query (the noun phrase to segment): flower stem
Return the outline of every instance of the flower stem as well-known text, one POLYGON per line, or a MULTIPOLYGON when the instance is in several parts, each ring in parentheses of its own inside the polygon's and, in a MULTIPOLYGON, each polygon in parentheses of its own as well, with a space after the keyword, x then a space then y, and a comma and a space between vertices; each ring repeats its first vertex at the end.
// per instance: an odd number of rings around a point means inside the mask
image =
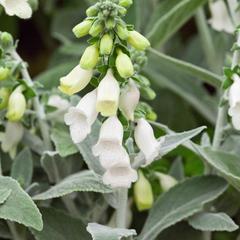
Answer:
POLYGON ((126 188, 120 188, 117 190, 118 200, 118 204, 116 220, 116 224, 118 228, 126 228, 127 209, 128 193, 128 189, 126 188))
POLYGON ((18 232, 16 228, 16 227, 15 223, 8 221, 7 220, 7 224, 12 235, 13 239, 14 240, 23 240, 19 233, 18 232))

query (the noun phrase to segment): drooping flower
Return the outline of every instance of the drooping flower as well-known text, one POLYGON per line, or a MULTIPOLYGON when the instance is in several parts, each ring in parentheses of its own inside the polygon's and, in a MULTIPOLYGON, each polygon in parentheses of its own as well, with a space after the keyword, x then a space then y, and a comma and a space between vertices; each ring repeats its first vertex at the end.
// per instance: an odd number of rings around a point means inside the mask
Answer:
POLYGON ((145 119, 142 118, 137 120, 137 125, 134 133, 135 141, 138 147, 144 155, 146 162, 147 165, 152 163, 154 160, 154 159, 158 157, 160 153, 160 147, 162 143, 161 139, 159 142, 156 138, 155 139, 154 132, 151 126, 145 119))
POLYGON ((134 197, 136 205, 139 211, 142 211, 150 209, 152 207, 154 200, 153 194, 152 187, 150 183, 147 178, 143 175, 142 171, 139 171, 138 177, 138 181, 134 184, 134 197))
POLYGON ((68 95, 72 95, 80 91, 86 87, 92 78, 93 72, 92 70, 86 70, 77 65, 67 76, 63 77, 60 79, 60 83, 59 90, 68 95))
POLYGON ((212 17, 209 21, 209 22, 214 30, 215 29, 217 31, 224 31, 228 33, 233 33, 235 29, 235 28, 229 15, 227 7, 224 1, 222 0, 217 0, 219 1, 211 2, 210 5, 210 9, 212 17))
POLYGON ((24 129, 21 123, 15 122, 7 122, 5 132, 0 134, 0 140, 2 144, 1 146, 3 151, 3 152, 7 152, 10 154, 11 158, 14 158, 16 155, 17 146, 21 140, 23 136, 24 132, 24 129))
POLYGON ((97 117, 96 106, 96 90, 93 90, 93 91, 85 95, 80 101, 76 107, 71 107, 68 112, 68 113, 65 114, 65 122, 69 127, 70 125, 70 131, 71 137, 74 143, 81 143, 87 136, 91 131, 91 127, 92 125, 95 121, 97 117))
POLYGON ((112 71, 113 70, 109 69, 106 75, 101 81, 98 87, 97 92, 97 106, 96 104, 97 111, 101 113, 104 117, 112 116, 116 115, 118 109, 119 103, 120 88, 118 82, 113 75, 112 71))
POLYGON ((57 110, 65 112, 63 111, 66 111, 70 106, 70 105, 69 101, 63 98, 58 95, 52 95, 48 100, 48 105, 56 108, 57 110))
POLYGON ((140 96, 140 92, 133 80, 130 80, 128 85, 127 86, 123 91, 120 96, 120 100, 119 107, 125 116, 128 120, 134 121, 134 112, 139 102, 140 96))
POLYGON ((27 0, 0 0, 0 3, 4 8, 7 14, 11 16, 15 15, 21 18, 26 19, 31 17, 32 15, 32 10, 27 0))
POLYGON ((236 74, 234 74, 233 77, 234 82, 231 86, 229 90, 229 103, 230 107, 228 113, 232 118, 232 123, 235 129, 240 130, 240 77, 236 74))

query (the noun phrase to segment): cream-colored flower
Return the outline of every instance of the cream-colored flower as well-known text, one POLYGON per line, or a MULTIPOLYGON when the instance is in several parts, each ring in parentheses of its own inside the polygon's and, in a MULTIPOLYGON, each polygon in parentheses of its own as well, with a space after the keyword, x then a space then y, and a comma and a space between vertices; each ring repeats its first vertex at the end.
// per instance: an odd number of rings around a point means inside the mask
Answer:
POLYGON ((97 111, 101 113, 102 115, 107 117, 110 116, 116 115, 118 109, 119 103, 120 88, 118 82, 113 75, 112 71, 113 70, 109 69, 106 75, 101 81, 98 87, 97 92, 97 106, 96 104, 97 111))
POLYGON ((160 155, 160 151, 161 141, 159 141, 155 138, 154 133, 154 132, 151 126, 145 119, 142 118, 137 120, 137 125, 135 129, 134 135, 136 144, 144 155, 146 162, 146 164, 150 164, 160 155))
POLYGON ((127 86, 122 92, 120 96, 120 100, 119 107, 123 113, 125 117, 129 120, 134 121, 134 112, 139 102, 140 96, 140 92, 138 88, 133 80, 130 80, 128 85, 127 86))
POLYGON ((71 136, 72 139, 75 144, 80 143, 84 140, 91 131, 91 127, 93 123, 94 123, 96 119, 98 114, 96 110, 96 90, 94 90, 83 97, 80 101, 76 107, 71 107, 68 112, 68 113, 65 114, 65 123, 70 126, 70 130, 71 136))
POLYGON ((219 1, 211 2, 210 5, 210 9, 212 17, 209 21, 209 22, 214 30, 215 29, 217 31, 224 31, 228 33, 233 33, 235 29, 232 20, 229 15, 227 7, 224 1, 222 0, 217 0, 219 1))
POLYGON ((27 0, 0 0, 0 3, 4 8, 7 14, 11 16, 15 15, 21 18, 26 19, 31 17, 32 15, 32 10, 27 0))
POLYGON ((24 133, 24 129, 21 123, 11 122, 7 122, 5 132, 0 134, 0 140, 2 144, 1 146, 3 151, 4 152, 8 152, 12 159, 13 158, 17 155, 16 154, 17 147, 22 138, 24 133))
POLYGON ((68 95, 72 95, 79 92, 80 91, 86 87, 90 81, 93 75, 93 71, 91 70, 86 70, 77 65, 69 74, 64 77, 63 76, 60 80, 60 83, 59 90, 68 95))
POLYGON ((234 74, 233 77, 234 82, 231 86, 229 90, 229 103, 230 107, 228 113, 232 118, 232 122, 235 129, 240 130, 240 77, 236 74, 234 74))

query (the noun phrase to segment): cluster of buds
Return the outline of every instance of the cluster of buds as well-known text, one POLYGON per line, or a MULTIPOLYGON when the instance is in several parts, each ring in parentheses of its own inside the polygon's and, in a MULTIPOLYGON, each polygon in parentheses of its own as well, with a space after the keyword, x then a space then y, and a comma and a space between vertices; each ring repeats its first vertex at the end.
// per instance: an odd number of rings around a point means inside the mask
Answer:
POLYGON ((150 87, 150 82, 143 76, 139 73, 142 67, 146 62, 146 55, 140 51, 145 51, 150 45, 149 41, 142 35, 134 30, 132 26, 128 25, 120 18, 126 14, 128 8, 133 2, 129 0, 115 0, 117 1, 102 0, 87 10, 87 18, 82 22, 73 28, 73 33, 79 38, 89 34, 93 37, 88 41, 90 44, 83 53, 79 64, 67 75, 61 78, 59 90, 68 95, 72 95, 79 92, 83 89, 90 83, 94 86, 94 90, 85 95, 75 107, 70 107, 68 112, 65 116, 65 123, 69 126, 72 139, 75 144, 81 143, 90 134, 92 126, 100 113, 103 118, 103 123, 101 127, 98 143, 92 148, 93 154, 98 157, 102 166, 106 170, 102 180, 113 188, 122 187, 130 188, 132 182, 137 181, 137 174, 136 170, 132 168, 130 157, 124 145, 124 132, 134 133, 133 137, 138 148, 144 156, 147 164, 150 164, 153 160, 159 156, 161 142, 156 139, 152 128, 145 117, 155 115, 151 108, 145 103, 140 103, 140 98, 141 92, 145 92, 149 99, 153 99, 156 95, 150 87), (132 50, 130 46, 136 49, 132 50))

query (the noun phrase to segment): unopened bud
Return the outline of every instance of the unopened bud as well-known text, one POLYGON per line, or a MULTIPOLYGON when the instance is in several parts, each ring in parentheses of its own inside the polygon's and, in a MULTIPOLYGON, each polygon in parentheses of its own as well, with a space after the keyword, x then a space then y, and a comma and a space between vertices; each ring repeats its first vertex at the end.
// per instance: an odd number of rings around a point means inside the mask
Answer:
POLYGON ((115 18, 109 18, 106 22, 106 28, 110 30, 114 28, 116 24, 115 20, 113 19, 115 18))
POLYGON ((94 68, 97 64, 99 59, 99 51, 97 46, 96 45, 92 45, 88 47, 87 47, 82 56, 82 57, 80 61, 80 65, 82 68, 87 70, 94 69, 94 68))
POLYGON ((145 177, 141 171, 139 171, 139 177, 138 181, 134 184, 134 197, 136 205, 139 211, 142 211, 147 210, 151 208, 154 202, 152 187, 150 183, 145 177))
POLYGON ((82 22, 75 26, 72 31, 73 31, 74 35, 78 38, 80 38, 87 35, 89 32, 91 28, 93 21, 91 20, 86 20, 82 22))
POLYGON ((118 24, 117 27, 116 32, 117 30, 117 34, 120 39, 124 40, 128 39, 129 35, 129 31, 127 30, 126 26, 124 26, 120 24, 118 24))
POLYGON ((97 5, 94 5, 90 7, 86 10, 86 14, 88 17, 92 17, 97 15, 98 13, 98 9, 97 5))
POLYGON ((18 88, 13 91, 10 96, 8 104, 8 110, 6 116, 10 121, 20 121, 23 116, 25 112, 26 108, 26 100, 21 90, 22 89, 18 87, 18 88))
POLYGON ((2 87, 4 88, 0 88, 0 110, 2 110, 6 108, 7 107, 10 94, 10 90, 8 88, 2 87))
POLYGON ((103 55, 109 55, 111 53, 113 46, 113 39, 111 35, 109 34, 105 34, 102 38, 100 44, 100 54, 103 55))
POLYGON ((103 30, 103 26, 102 22, 97 20, 97 21, 94 22, 89 32, 90 35, 94 37, 97 37, 103 30))
POLYGON ((127 9, 123 7, 119 6, 118 12, 123 16, 125 16, 127 12, 127 9))
POLYGON ((8 78, 10 71, 8 68, 4 67, 0 67, 0 81, 6 80, 8 78))
POLYGON ((123 7, 127 8, 133 4, 133 1, 131 0, 120 0, 119 5, 123 7))
POLYGON ((141 94, 145 99, 150 100, 154 100, 156 98, 156 94, 154 90, 149 87, 144 87, 140 89, 141 94))
POLYGON ((129 36, 127 40, 131 46, 132 45, 135 49, 139 50, 143 50, 142 51, 148 48, 149 46, 150 48, 150 43, 147 38, 146 38, 142 35, 136 31, 130 31, 130 32, 129 36))
POLYGON ((151 111, 146 114, 146 119, 152 121, 156 121, 157 119, 157 114, 153 111, 151 111))
POLYGON ((132 76, 133 76, 134 72, 134 68, 130 58, 127 54, 124 53, 120 50, 119 49, 118 55, 116 59, 116 67, 120 76, 123 78, 128 78, 132 76))
POLYGON ((173 187, 178 183, 176 179, 169 175, 161 173, 157 172, 159 173, 155 173, 155 175, 159 178, 162 189, 165 192, 169 190, 169 189, 173 187))
POLYGON ((8 48, 12 47, 14 42, 13 39, 12 35, 7 32, 2 32, 0 38, 0 42, 3 48, 8 48))

